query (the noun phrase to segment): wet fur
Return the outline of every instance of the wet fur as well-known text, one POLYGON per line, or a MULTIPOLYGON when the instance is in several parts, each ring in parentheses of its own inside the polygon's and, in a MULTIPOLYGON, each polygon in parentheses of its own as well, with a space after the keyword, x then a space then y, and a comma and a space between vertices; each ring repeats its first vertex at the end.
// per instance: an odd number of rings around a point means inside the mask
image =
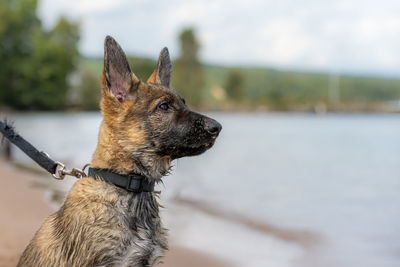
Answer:
POLYGON ((77 182, 73 187, 64 204, 59 211, 51 215, 40 228, 20 259, 19 266, 154 266, 160 263, 162 254, 167 248, 166 230, 162 228, 159 214, 159 207, 154 193, 147 193, 133 194, 123 189, 118 188, 103 181, 90 178, 84 178, 77 182))
MULTIPOLYGON (((92 167, 111 170, 121 174, 138 173, 158 182, 169 172, 171 161, 177 158, 200 154, 212 146, 221 128, 219 124, 213 120, 189 110, 181 97, 169 88, 171 72, 171 65, 167 48, 162 50, 156 69, 146 83, 140 81, 131 70, 124 53, 114 39, 107 37, 105 43, 105 54, 102 81, 102 96, 101 106, 103 121, 100 127, 97 147, 92 160, 92 167), (159 108, 163 103, 167 103, 169 109, 159 108)), ((94 177, 88 177, 80 180, 73 186, 60 210, 50 216, 43 224, 27 247, 20 259, 18 266, 156 266, 161 262, 161 258, 167 247, 166 229, 161 224, 157 194, 153 192, 132 193, 94 177)))

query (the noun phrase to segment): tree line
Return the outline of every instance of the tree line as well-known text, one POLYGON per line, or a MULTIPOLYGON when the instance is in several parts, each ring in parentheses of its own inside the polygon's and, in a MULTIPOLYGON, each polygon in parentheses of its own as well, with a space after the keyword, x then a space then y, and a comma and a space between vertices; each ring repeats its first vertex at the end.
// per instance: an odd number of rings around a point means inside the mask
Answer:
MULTIPOLYGON (((0 5, 0 61, 2 65, 0 69, 0 105, 21 110, 54 110, 70 108, 91 110, 98 109, 100 96, 100 76, 102 68, 102 58, 82 58, 77 47, 80 36, 80 24, 61 16, 53 29, 45 29, 36 13, 38 0, 1 0, 0 5)), ((178 37, 180 48, 179 54, 173 63, 172 87, 180 93, 189 104, 202 108, 220 109, 251 108, 259 106, 279 110, 288 110, 300 108, 308 108, 323 104, 328 107, 340 108, 362 104, 367 106, 400 99, 400 78, 361 77, 332 75, 321 73, 282 71, 266 68, 227 67, 204 65, 199 59, 200 43, 193 28, 182 29, 178 37)), ((145 81, 152 72, 156 63, 155 59, 129 56, 128 59, 134 68, 135 74, 145 81)))

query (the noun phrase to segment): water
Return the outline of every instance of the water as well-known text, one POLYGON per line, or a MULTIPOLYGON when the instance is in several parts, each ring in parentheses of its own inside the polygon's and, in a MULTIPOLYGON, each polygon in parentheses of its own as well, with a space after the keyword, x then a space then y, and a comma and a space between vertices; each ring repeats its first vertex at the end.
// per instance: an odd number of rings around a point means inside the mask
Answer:
MULTIPOLYGON (((313 250, 312 259, 299 259, 293 266, 348 266, 381 267, 400 266, 400 115, 328 115, 320 116, 308 114, 240 114, 218 113, 209 115, 221 122, 223 129, 214 147, 206 153, 195 158, 185 158, 177 161, 172 175, 164 179, 165 188, 162 193, 168 197, 178 196, 206 203, 214 208, 240 214, 284 228, 315 233, 322 238, 317 249, 313 250)), ((14 116, 15 124, 19 132, 34 144, 46 151, 55 158, 67 162, 69 166, 80 166, 89 161, 96 145, 97 134, 101 118, 99 113, 77 113, 73 114, 23 114, 14 116)), ((30 161, 20 153, 17 153, 18 160, 30 161)))

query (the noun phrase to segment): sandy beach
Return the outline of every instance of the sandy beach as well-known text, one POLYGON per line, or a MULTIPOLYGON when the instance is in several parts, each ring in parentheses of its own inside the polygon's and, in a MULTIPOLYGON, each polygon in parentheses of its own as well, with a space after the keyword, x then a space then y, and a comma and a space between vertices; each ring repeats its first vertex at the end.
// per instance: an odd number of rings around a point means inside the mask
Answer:
MULTIPOLYGON (((14 266, 17 264, 19 257, 30 240, 45 218, 55 211, 54 207, 46 200, 46 196, 44 191, 35 187, 30 186, 38 179, 34 174, 17 169, 13 164, 0 160, 0 212, 2 215, 0 222, 0 266, 14 266)), ((206 253, 177 245, 171 244, 170 249, 164 259, 164 266, 170 267, 189 266, 197 267, 204 266, 213 266, 217 267, 234 266, 227 261, 206 253)))
POLYGON ((24 172, 19 171, 12 165, 0 160, 0 212, 2 215, 0 222, 0 266, 15 266, 21 253, 32 237, 35 232, 40 226, 44 219, 54 211, 50 205, 45 201, 44 192, 34 190, 28 187, 29 183, 33 181, 35 177, 24 172))

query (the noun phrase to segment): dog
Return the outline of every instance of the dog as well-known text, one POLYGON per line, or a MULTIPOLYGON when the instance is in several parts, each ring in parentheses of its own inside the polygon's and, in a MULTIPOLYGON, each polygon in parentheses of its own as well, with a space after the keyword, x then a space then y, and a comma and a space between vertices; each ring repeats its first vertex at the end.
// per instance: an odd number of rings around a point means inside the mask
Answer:
MULTIPOLYGON (((112 37, 107 36, 104 43, 104 64, 102 76, 102 93, 101 108, 103 119, 100 127, 97 146, 90 166, 99 170, 105 170, 123 177, 133 174, 141 176, 148 183, 157 183, 169 172, 172 161, 181 157, 198 155, 212 147, 222 128, 217 121, 192 111, 187 107, 183 98, 170 88, 171 72, 171 63, 167 47, 161 51, 156 68, 146 82, 140 81, 132 71, 125 54, 117 42, 112 37)), ((24 251, 17 266, 158 266, 162 261, 162 257, 167 248, 167 230, 163 227, 159 214, 159 205, 157 201, 157 193, 150 191, 132 192, 106 181, 100 177, 93 175, 78 180, 68 194, 65 201, 59 210, 47 218, 24 251)))

